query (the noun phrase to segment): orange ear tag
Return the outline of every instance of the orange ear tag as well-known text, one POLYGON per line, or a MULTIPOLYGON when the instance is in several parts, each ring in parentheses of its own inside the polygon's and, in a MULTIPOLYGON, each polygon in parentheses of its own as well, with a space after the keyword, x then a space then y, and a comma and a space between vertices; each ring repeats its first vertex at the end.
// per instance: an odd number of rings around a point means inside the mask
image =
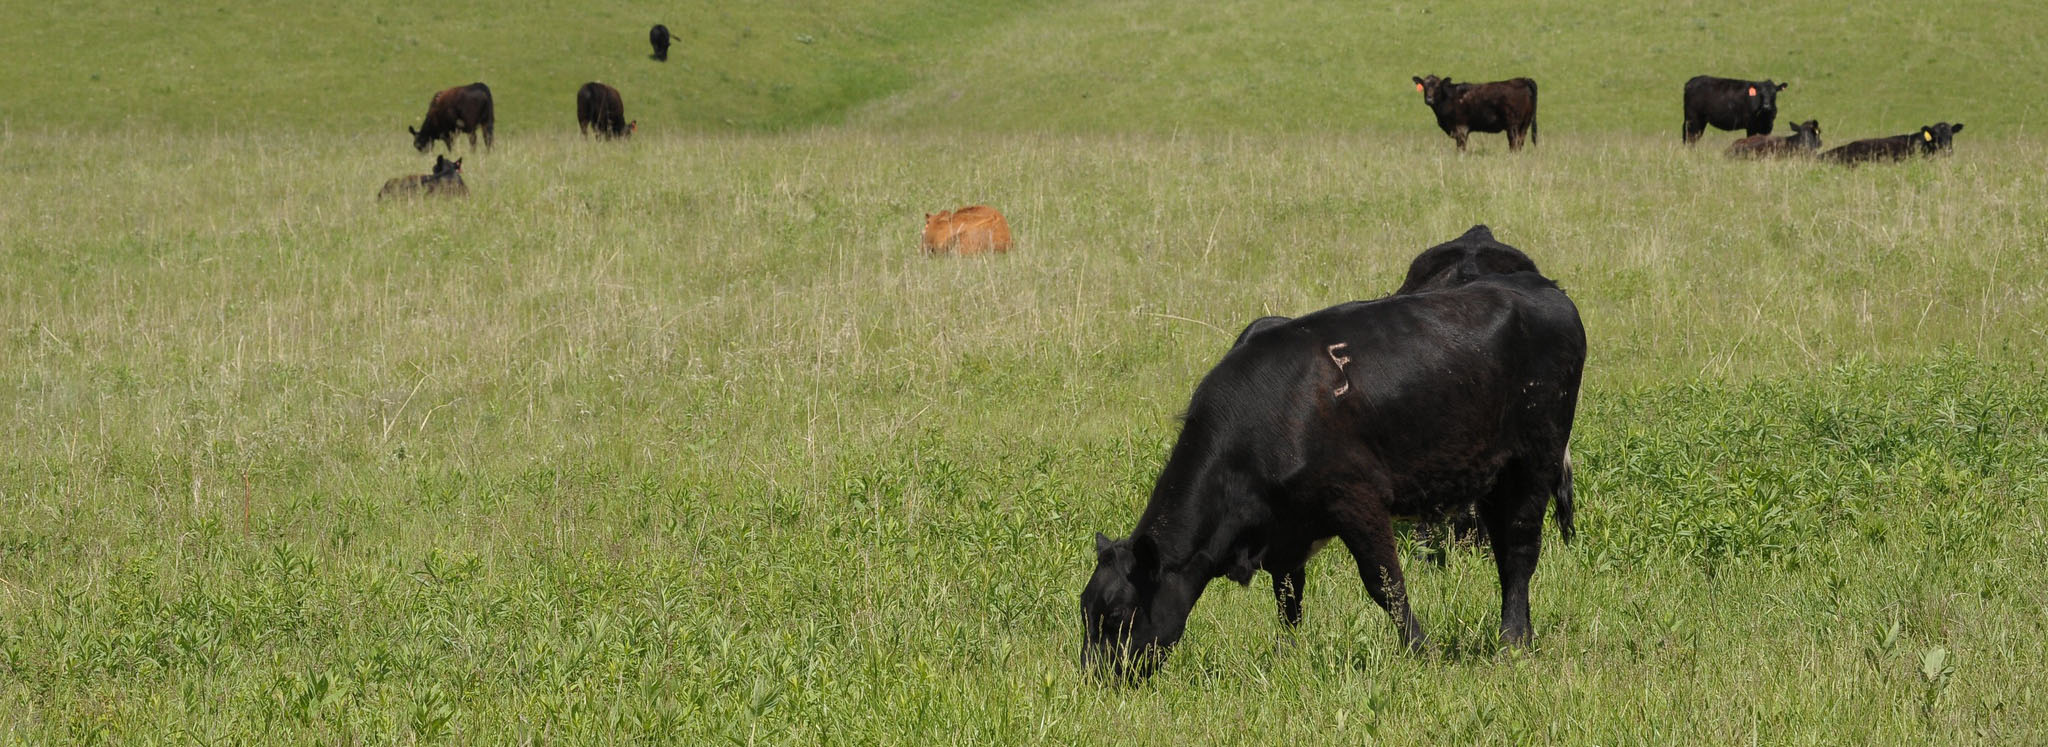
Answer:
POLYGON ((1748 95, 1752 97, 1757 96, 1757 90, 1754 86, 1748 87, 1748 95))
POLYGON ((1424 90, 1423 84, 1417 81, 1416 85, 1416 89, 1419 93, 1424 90))

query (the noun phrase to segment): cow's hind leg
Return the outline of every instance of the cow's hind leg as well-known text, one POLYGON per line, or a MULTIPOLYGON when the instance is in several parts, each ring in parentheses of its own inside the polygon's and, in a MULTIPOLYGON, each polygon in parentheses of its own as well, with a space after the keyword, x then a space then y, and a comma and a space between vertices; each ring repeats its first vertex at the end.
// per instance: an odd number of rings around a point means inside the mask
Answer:
POLYGON ((1529 584, 1538 562, 1543 516, 1550 502, 1549 486, 1524 459, 1509 463, 1500 476, 1492 492, 1480 507, 1481 517, 1489 535, 1496 561, 1502 595, 1501 632, 1503 645, 1527 646, 1531 635, 1529 615, 1529 584))
POLYGON ((1353 518, 1340 530, 1340 537, 1357 561, 1362 580, 1372 598, 1392 617, 1400 631, 1404 642, 1411 651, 1419 653, 1426 649, 1427 642, 1420 625, 1409 604, 1390 518, 1383 508, 1374 508, 1366 515, 1353 518))

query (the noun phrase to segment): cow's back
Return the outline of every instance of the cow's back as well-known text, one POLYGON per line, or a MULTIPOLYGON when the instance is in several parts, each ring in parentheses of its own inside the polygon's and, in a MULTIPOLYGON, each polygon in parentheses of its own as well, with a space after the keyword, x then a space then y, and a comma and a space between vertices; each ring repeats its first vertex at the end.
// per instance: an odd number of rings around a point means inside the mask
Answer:
POLYGON ((1904 159, 1912 154, 1911 136, 1897 136, 1859 140, 1828 150, 1820 155, 1823 160, 1840 163, 1856 163, 1870 161, 1904 159))
POLYGON ((1219 459, 1249 467, 1255 482, 1288 486, 1277 510, 1314 512, 1333 490, 1342 493, 1363 479, 1388 498, 1397 515, 1435 515, 1484 491, 1509 460, 1560 465, 1570 433, 1585 355, 1584 331, 1572 302, 1556 286, 1536 273, 1520 273, 1446 289, 1345 304, 1261 328, 1227 353, 1197 388, 1183 431, 1218 440, 1190 447, 1221 452, 1219 459))

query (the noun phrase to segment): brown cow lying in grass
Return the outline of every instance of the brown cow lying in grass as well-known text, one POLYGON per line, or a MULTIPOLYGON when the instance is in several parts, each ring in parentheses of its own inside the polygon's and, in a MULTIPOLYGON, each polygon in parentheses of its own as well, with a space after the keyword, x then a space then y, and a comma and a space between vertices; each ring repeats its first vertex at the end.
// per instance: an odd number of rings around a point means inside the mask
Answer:
POLYGON ((1725 151, 1729 158, 1761 158, 1787 156, 1810 156, 1815 154, 1821 146, 1818 123, 1814 119, 1790 125, 1794 133, 1784 137, 1776 137, 1768 135, 1754 135, 1737 140, 1725 151))
POLYGON ((466 196, 468 192, 461 176, 461 159, 451 161, 438 154, 432 173, 424 175, 409 175, 388 180, 380 191, 379 200, 394 197, 413 197, 421 194, 449 196, 466 196))
POLYGON ((1004 217, 996 209, 983 205, 974 205, 955 210, 925 215, 926 223, 923 234, 922 249, 927 254, 954 252, 963 255, 979 254, 991 251, 1006 252, 1011 248, 1012 240, 1010 229, 1004 217))

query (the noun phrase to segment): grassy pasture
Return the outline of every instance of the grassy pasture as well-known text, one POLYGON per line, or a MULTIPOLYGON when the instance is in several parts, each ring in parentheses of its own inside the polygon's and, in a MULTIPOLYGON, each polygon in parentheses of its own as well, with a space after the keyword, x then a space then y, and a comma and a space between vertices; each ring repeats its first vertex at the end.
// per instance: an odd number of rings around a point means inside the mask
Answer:
POLYGON ((758 3, 624 1, 599 5, 542 0, 470 6, 373 0, 342 6, 279 0, 226 4, 71 0, 21 4, 0 34, 13 73, 0 86, 0 124, 24 130, 96 131, 137 127, 218 135, 257 130, 403 136, 438 89, 482 79, 494 88, 502 134, 558 133, 574 124, 573 93, 589 79, 615 84, 645 132, 769 130, 847 123, 890 131, 1004 132, 1435 133, 1409 77, 1434 73, 1474 81, 1528 75, 1541 83, 1541 133, 1652 133, 1676 140, 1682 81, 1701 73, 1792 81, 1781 99, 1784 119, 1821 121, 1827 142, 1896 134, 1938 121, 1967 122, 1966 140, 2039 134, 2048 81, 2037 73, 2048 49, 2048 6, 1992 0, 1838 5, 1747 0, 1654 3, 1481 0, 1461 3, 1352 3, 1317 0, 1219 4, 1163 1, 952 3, 924 0, 758 3), (678 36, 670 63, 648 61, 647 29, 663 22, 678 36))
POLYGON ((9 460, 0 476, 0 734, 21 741, 357 740, 1002 741, 1555 741, 2030 741, 2041 737, 2045 530, 2041 275, 2039 149, 1851 171, 1806 164, 1734 164, 1644 137, 1559 138, 1522 158, 1462 157, 1416 142, 1344 137, 744 135, 642 139, 614 148, 557 136, 468 157, 470 201, 376 204, 387 142, 128 134, 96 139, 11 134, 0 156, 23 177, 0 217, 9 460), (1104 691, 1075 671, 1075 604, 1092 531, 1127 529, 1171 440, 1189 389, 1244 320, 1388 292, 1413 253, 1482 219, 1563 280, 1585 313, 1593 349, 1577 440, 1583 541, 1549 548, 1535 590, 1536 651, 1494 653, 1497 592, 1483 554, 1417 573, 1413 594, 1442 655, 1405 658, 1341 552, 1312 564, 1309 619, 1293 650, 1275 655, 1268 593, 1217 584, 1156 687, 1104 691), (1020 248, 990 261, 926 260, 913 249, 921 209, 974 198, 1010 208, 1020 248))
POLYGON ((2036 743, 2048 741, 2048 511, 2047 348, 2048 146, 2035 130, 2048 10, 1982 2, 1830 8, 1762 3, 1421 5, 1096 3, 675 5, 155 4, 85 1, 14 8, 0 38, 15 72, 0 82, 0 609, 0 742, 15 743, 1658 743, 2036 743), (1409 658, 1340 551, 1311 564, 1306 625, 1283 651, 1264 584, 1212 586, 1175 658, 1150 687, 1104 690, 1078 673, 1078 596, 1094 531, 1125 532, 1141 508, 1192 386, 1248 319, 1388 293, 1414 254, 1477 223, 1529 252, 1580 304, 1592 346, 1576 439, 1581 541, 1547 546, 1533 594, 1534 650, 1496 651, 1497 585, 1483 552, 1410 572, 1413 600, 1440 652, 1409 658), (1871 169, 1723 161, 1720 132, 1694 151, 1675 147, 1677 82, 1703 71, 1791 78, 1783 116, 1821 119, 1829 143, 1947 120, 1969 123, 1954 157, 1871 169), (433 89, 478 78, 500 97, 500 148, 466 156, 468 201, 377 204, 382 180, 426 168, 403 137, 433 89), (1543 81, 1542 145, 1510 158, 1496 135, 1457 157, 1406 82, 1423 71, 1484 78, 1497 69, 1543 81), (1017 251, 984 260, 926 259, 914 249, 922 212, 973 202, 1001 206, 1017 229, 1017 251), (642 133, 618 145, 574 137, 572 91, 591 78, 618 84, 642 133), (645 26, 662 19, 680 36, 666 67, 646 60, 645 26))

